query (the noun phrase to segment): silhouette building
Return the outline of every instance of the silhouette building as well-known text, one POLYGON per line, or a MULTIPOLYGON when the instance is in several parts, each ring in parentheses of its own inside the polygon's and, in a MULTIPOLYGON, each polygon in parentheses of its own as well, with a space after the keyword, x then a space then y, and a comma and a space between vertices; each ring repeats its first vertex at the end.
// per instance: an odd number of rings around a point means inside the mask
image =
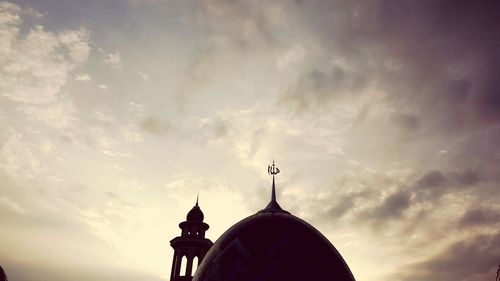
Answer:
MULTIPOLYGON (((203 257, 202 261, 193 277, 193 281, 320 281, 351 281, 355 280, 347 264, 330 241, 311 225, 281 208, 276 199, 275 175, 280 172, 273 161, 273 165, 268 167, 268 171, 273 177, 271 199, 269 203, 265 208, 235 224, 222 234, 203 257)), ((173 277, 177 276, 174 271, 173 277)))
POLYGON ((198 197, 196 203, 196 204, 188 213, 185 221, 180 223, 179 226, 181 229, 181 236, 176 237, 170 241, 171 246, 174 250, 174 253, 171 272, 171 281, 191 281, 195 270, 213 243, 209 239, 205 238, 205 233, 210 226, 202 221, 204 220, 204 215, 198 204, 198 197))
POLYGON ((1 265, 0 268, 0 281, 8 281, 8 279, 6 273, 2 267, 1 265))

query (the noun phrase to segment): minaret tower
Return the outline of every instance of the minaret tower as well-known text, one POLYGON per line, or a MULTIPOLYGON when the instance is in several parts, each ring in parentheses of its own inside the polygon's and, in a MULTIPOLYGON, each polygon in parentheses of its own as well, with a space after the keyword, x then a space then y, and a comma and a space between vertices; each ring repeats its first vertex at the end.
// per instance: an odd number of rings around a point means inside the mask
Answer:
POLYGON ((203 213, 198 205, 198 199, 197 197, 196 204, 188 213, 185 221, 180 223, 179 226, 182 229, 181 236, 176 237, 169 242, 174 251, 174 255, 172 265, 170 281, 191 281, 195 272, 193 269, 199 265, 207 252, 213 244, 211 240, 205 238, 205 232, 210 226, 202 221, 205 219, 203 213))

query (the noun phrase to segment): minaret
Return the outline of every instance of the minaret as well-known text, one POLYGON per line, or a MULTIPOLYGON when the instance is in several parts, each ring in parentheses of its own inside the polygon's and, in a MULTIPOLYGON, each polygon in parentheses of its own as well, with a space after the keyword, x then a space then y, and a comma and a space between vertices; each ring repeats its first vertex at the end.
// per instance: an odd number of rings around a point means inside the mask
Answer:
POLYGON ((180 223, 179 226, 182 229, 181 236, 176 237, 169 242, 174 251, 174 255, 172 265, 170 281, 191 281, 194 274, 193 267, 197 267, 201 262, 207 252, 213 244, 209 239, 205 238, 205 232, 210 226, 202 221, 205 219, 203 213, 198 205, 198 198, 197 196, 196 204, 188 213, 185 221, 180 223))

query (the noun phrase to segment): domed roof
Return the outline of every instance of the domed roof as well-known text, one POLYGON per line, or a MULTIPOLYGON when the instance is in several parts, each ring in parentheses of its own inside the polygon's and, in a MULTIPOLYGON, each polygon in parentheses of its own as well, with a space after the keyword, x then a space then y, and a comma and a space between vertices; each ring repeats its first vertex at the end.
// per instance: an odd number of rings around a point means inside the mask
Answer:
POLYGON ((186 220, 189 221, 203 222, 204 218, 204 214, 203 213, 198 205, 198 202, 196 202, 196 205, 189 211, 187 215, 186 220))
POLYGON ((310 281, 354 281, 354 277, 342 257, 331 243, 321 233, 308 223, 282 209, 276 200, 275 175, 281 171, 273 164, 268 166, 268 173, 273 176, 271 199, 270 203, 261 211, 239 222, 226 231, 213 245, 202 261, 192 281, 310 281))
POLYGON ((317 280, 354 281, 354 277, 344 260, 332 244, 317 230, 313 226, 283 210, 271 209, 265 209, 245 219, 236 224, 224 233, 211 248, 203 260, 197 271, 193 281, 216 281, 249 280, 294 281, 317 280))
POLYGON ((0 281, 8 281, 7 276, 3 268, 0 265, 0 281))

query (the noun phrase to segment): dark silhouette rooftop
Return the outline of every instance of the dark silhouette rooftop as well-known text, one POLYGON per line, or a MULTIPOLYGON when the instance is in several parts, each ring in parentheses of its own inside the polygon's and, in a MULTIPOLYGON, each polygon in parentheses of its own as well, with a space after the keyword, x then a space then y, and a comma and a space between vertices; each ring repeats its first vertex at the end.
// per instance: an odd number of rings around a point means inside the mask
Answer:
POLYGON ((274 164, 268 167, 268 171, 273 177, 271 201, 264 209, 232 226, 212 246, 200 265, 192 281, 300 281, 317 280, 354 281, 354 277, 342 257, 331 243, 321 233, 308 223, 282 209, 276 199, 276 190, 274 177, 279 171, 274 164))
POLYGON ((198 205, 198 196, 197 199, 195 206, 188 212, 186 219, 188 221, 193 221, 202 222, 204 219, 204 215, 199 206, 198 205))
POLYGON ((2 267, 1 265, 0 268, 0 281, 8 281, 8 279, 6 273, 2 267))

